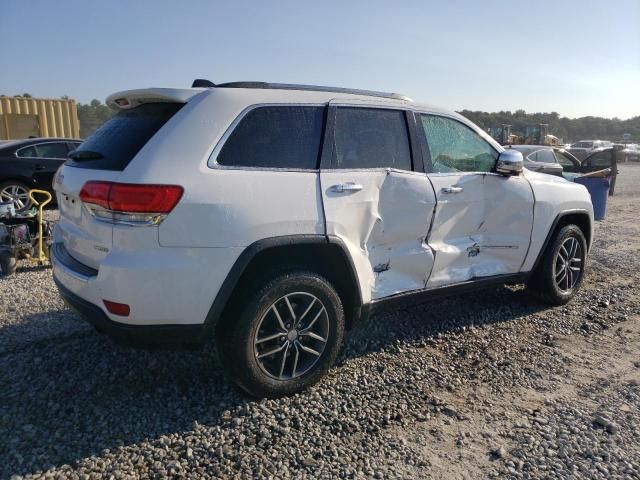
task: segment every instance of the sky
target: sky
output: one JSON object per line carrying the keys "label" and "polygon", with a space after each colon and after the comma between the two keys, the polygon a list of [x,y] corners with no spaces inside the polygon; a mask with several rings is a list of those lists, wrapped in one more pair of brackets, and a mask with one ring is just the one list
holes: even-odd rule
{"label": "sky", "polygon": [[0,94],[13,95],[27,92],[36,97],[55,98],[65,95],[84,103],[96,98],[102,101],[114,91],[148,87],[188,87],[194,78],[206,78],[216,83],[245,80],[314,84],[399,92],[420,101],[448,108],[492,111],[524,109],[529,112],[555,112],[573,118],[587,115],[626,118],[640,115],[640,0],[402,0],[230,1],[182,0],[178,1],[0,0],[0,57],[8,67],[0,69]]}

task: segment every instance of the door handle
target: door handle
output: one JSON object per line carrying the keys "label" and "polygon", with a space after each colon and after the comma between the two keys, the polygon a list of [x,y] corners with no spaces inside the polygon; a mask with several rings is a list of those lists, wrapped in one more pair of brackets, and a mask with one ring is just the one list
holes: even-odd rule
{"label": "door handle", "polygon": [[349,182],[347,183],[339,184],[331,186],[330,189],[333,192],[337,193],[352,192],[356,192],[362,190],[363,186],[360,184]]}
{"label": "door handle", "polygon": [[35,170],[42,170],[46,169],[46,166],[42,165],[36,165],[35,168]]}
{"label": "door handle", "polygon": [[463,192],[463,187],[456,186],[452,186],[450,187],[446,187],[442,188],[442,192],[446,194],[455,193],[459,193]]}

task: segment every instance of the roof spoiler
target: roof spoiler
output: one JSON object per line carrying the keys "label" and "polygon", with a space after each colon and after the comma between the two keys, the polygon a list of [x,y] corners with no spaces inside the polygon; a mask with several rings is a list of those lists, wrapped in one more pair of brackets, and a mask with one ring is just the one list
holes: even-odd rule
{"label": "roof spoiler", "polygon": [[195,88],[209,88],[216,87],[216,84],[215,84],[209,80],[205,79],[195,79],[190,87]]}

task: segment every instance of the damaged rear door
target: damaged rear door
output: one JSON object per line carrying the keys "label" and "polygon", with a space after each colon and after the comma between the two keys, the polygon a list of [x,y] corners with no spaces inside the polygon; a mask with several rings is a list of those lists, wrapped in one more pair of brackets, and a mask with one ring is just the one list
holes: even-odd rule
{"label": "damaged rear door", "polygon": [[435,204],[435,196],[430,183],[422,169],[422,159],[415,136],[416,127],[413,113],[394,108],[388,108],[360,103],[356,105],[340,105],[332,102],[329,109],[327,129],[320,176],[327,234],[339,237],[346,245],[357,269],[364,302],[402,292],[424,288],[433,264],[433,254],[426,240]]}
{"label": "damaged rear door", "polygon": [[459,283],[481,277],[515,273],[519,272],[528,250],[533,224],[534,195],[527,180],[521,176],[504,176],[493,173],[498,153],[485,139],[471,128],[456,119],[438,115],[420,114],[420,122],[425,142],[424,163],[433,171],[427,175],[433,185],[437,201],[436,210],[428,240],[435,253],[434,267],[426,288],[432,288]]}

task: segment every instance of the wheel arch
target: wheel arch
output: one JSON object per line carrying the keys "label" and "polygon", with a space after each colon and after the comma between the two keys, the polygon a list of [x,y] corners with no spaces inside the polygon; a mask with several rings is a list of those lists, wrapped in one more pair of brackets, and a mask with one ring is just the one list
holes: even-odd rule
{"label": "wheel arch", "polygon": [[215,298],[205,321],[208,329],[215,335],[222,322],[220,321],[230,309],[242,299],[242,291],[252,281],[274,271],[283,271],[292,267],[311,270],[323,276],[333,285],[341,299],[344,309],[348,328],[361,316],[362,297],[354,264],[343,242],[338,237],[321,235],[292,235],[268,238],[254,242],[241,253],[229,272]]}
{"label": "wheel arch", "polygon": [[30,187],[34,185],[34,181],[33,178],[17,175],[5,175],[0,177],[0,184],[3,184],[11,182],[15,182],[24,184]]}
{"label": "wheel arch", "polygon": [[560,212],[555,218],[548,232],[542,247],[538,253],[534,264],[531,270],[531,274],[536,271],[551,241],[556,233],[565,226],[571,224],[578,226],[585,236],[588,250],[590,249],[592,240],[592,223],[588,210],[572,210],[570,211]]}

